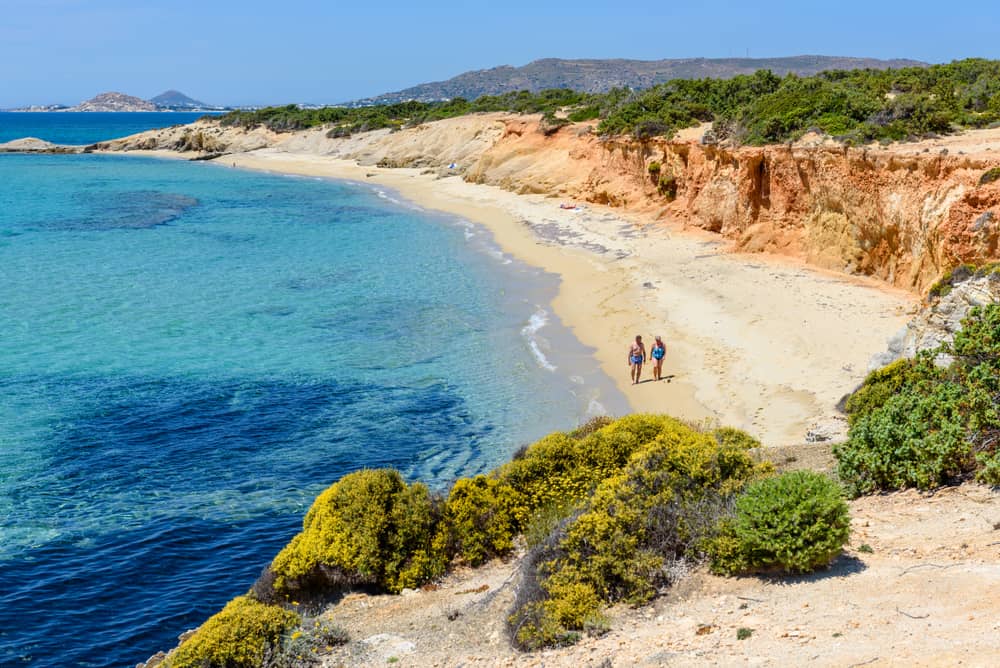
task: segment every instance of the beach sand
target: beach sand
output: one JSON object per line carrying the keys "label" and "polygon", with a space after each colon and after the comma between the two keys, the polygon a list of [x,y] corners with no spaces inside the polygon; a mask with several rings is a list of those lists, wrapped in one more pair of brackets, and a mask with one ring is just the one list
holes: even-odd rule
{"label": "beach sand", "polygon": [[[487,227],[505,252],[562,278],[553,309],[581,342],[595,349],[596,359],[625,395],[633,411],[666,413],[690,420],[711,419],[747,430],[769,446],[802,443],[809,428],[818,422],[837,423],[835,404],[864,379],[871,356],[884,350],[888,339],[906,324],[916,305],[915,296],[868,280],[815,270],[787,258],[729,253],[727,245],[708,233],[683,230],[667,223],[626,217],[610,208],[588,205],[577,210],[560,209],[560,200],[534,195],[519,195],[494,187],[467,183],[457,176],[442,178],[413,169],[381,169],[321,155],[266,149],[224,156],[218,162],[241,168],[353,180],[392,189],[420,206],[457,215]],[[631,385],[626,358],[627,347],[637,333],[650,345],[655,334],[662,335],[667,347],[663,381],[655,382],[647,365],[640,385]],[[177,157],[177,153],[153,152],[157,155]]]}

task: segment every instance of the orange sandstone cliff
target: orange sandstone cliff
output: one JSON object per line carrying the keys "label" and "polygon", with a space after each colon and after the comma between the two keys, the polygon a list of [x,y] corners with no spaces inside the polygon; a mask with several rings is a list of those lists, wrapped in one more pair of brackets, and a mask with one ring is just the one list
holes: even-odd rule
{"label": "orange sandstone cliff", "polygon": [[[466,170],[466,179],[518,191],[543,193],[645,212],[721,234],[743,251],[788,254],[828,269],[874,276],[900,287],[922,291],[947,269],[962,263],[981,263],[997,257],[1000,237],[1000,179],[979,185],[984,173],[1000,164],[1000,151],[971,155],[947,155],[948,151],[908,145],[908,153],[877,147],[850,148],[834,145],[725,148],[693,141],[602,139],[572,126],[546,137],[533,120],[506,119],[504,134]],[[656,183],[663,177],[673,177],[677,195],[661,193]],[[1000,131],[987,135],[1000,146]],[[658,173],[648,171],[653,162],[661,165]],[[975,143],[975,132],[964,137]]]}

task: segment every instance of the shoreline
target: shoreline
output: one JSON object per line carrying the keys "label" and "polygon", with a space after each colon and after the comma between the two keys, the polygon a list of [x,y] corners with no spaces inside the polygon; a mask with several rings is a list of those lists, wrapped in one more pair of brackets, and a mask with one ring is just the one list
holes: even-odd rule
{"label": "shoreline", "polygon": [[[559,285],[551,306],[563,324],[584,345],[593,349],[596,361],[622,394],[634,412],[666,412],[694,420],[712,417],[712,412],[694,399],[694,390],[682,381],[661,382],[670,405],[680,407],[667,411],[661,404],[662,397],[629,392],[633,387],[627,381],[628,369],[624,362],[627,339],[620,342],[621,354],[616,356],[610,349],[616,341],[589,328],[586,324],[608,315],[601,301],[588,300],[591,295],[616,295],[627,275],[617,267],[595,265],[591,252],[565,245],[547,246],[540,244],[537,234],[504,205],[502,194],[516,198],[520,196],[487,186],[467,184],[458,177],[441,180],[422,174],[417,169],[364,167],[348,160],[324,159],[312,161],[308,155],[276,154],[278,164],[254,154],[226,155],[213,162],[234,164],[238,168],[332,178],[388,187],[420,207],[466,218],[488,229],[501,250],[528,264],[559,277]],[[494,190],[474,198],[473,192],[463,193],[464,187]],[[644,367],[643,374],[647,386],[651,383],[651,371]],[[444,180],[449,188],[433,188],[429,185],[441,185]],[[614,364],[619,356],[622,363]]]}
{"label": "shoreline", "polygon": [[[807,267],[804,263],[777,256],[732,254],[718,237],[591,204],[576,211],[559,209],[560,200],[539,195],[520,195],[492,186],[467,183],[458,176],[441,178],[412,168],[380,168],[318,154],[265,149],[227,155],[213,161],[223,166],[351,181],[388,187],[419,206],[469,219],[488,228],[502,251],[560,278],[552,309],[577,340],[594,351],[594,358],[635,412],[667,413],[692,422],[710,419],[747,430],[770,446],[802,444],[811,425],[841,423],[834,404],[864,379],[871,356],[885,350],[889,338],[904,326],[918,298],[875,281]],[[664,367],[665,380],[654,384],[648,364],[643,370],[643,384],[631,385],[625,360],[627,346],[637,332],[650,345],[655,334],[663,335],[668,351]],[[178,158],[185,156],[169,150],[129,151],[133,155]]]}

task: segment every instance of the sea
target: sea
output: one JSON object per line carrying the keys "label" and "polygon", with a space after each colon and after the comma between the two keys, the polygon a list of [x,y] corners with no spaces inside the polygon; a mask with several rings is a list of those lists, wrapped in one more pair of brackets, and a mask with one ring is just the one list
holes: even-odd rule
{"label": "sea", "polygon": [[[622,414],[628,405],[591,356],[550,310],[558,279],[503,253],[485,229],[466,220],[421,209],[378,185],[244,171],[214,164],[118,155],[46,155],[0,154],[0,666],[130,666],[175,645],[178,637],[245,591],[282,546],[300,529],[303,515],[318,492],[348,472],[367,467],[394,467],[442,492],[457,477],[485,471],[508,459],[517,448],[553,430],[571,428],[595,414]],[[193,119],[194,114],[0,114],[0,142],[28,135],[59,143],[85,144]]]}

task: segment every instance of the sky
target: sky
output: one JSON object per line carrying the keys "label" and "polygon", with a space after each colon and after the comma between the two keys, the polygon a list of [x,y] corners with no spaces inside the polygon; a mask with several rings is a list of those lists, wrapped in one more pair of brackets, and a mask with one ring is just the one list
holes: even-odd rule
{"label": "sky", "polygon": [[522,65],[541,57],[647,59],[702,57],[771,57],[807,54],[913,59],[939,63],[973,56],[1000,59],[1000,1],[967,0],[951,5],[923,0],[844,0],[840,2],[668,2],[462,1],[452,3],[379,0],[0,0],[0,108],[32,104],[75,104],[103,91],[116,91],[147,98],[172,88],[210,104],[231,105],[343,102],[451,77],[465,71],[504,65]]}

